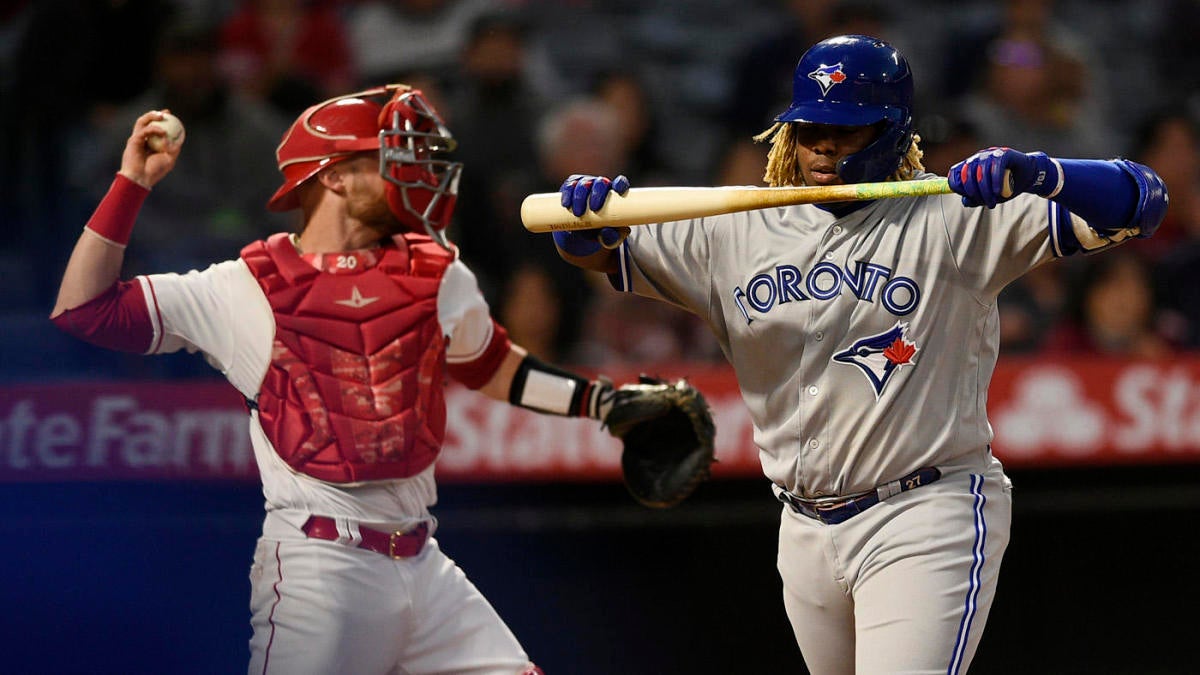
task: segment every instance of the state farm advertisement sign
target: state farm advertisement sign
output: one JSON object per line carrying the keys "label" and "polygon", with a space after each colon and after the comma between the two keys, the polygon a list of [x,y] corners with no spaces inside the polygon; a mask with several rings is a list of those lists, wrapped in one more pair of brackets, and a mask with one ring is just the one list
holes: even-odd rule
{"label": "state farm advertisement sign", "polygon": [[1136,363],[1098,360],[1005,362],[998,368],[989,391],[989,415],[996,438],[994,446],[997,455],[1008,465],[1122,464],[1134,462],[1200,462],[1200,358],[1182,360]]}
{"label": "state farm advertisement sign", "polygon": [[[248,433],[248,416],[240,397],[227,384],[211,381],[200,383],[144,383],[121,382],[12,386],[0,389],[0,481],[121,480],[255,480],[256,470]],[[1200,462],[1200,358],[1150,363],[1043,360],[1005,360],[998,366],[990,392],[989,414],[996,436],[994,451],[1009,467]],[[616,480],[620,474],[620,444],[592,421],[539,415],[496,402],[458,386],[450,386],[447,397],[450,425],[437,473],[441,481]],[[750,422],[729,368],[685,366],[655,368],[663,374],[684,375],[705,393],[716,417],[718,462],[713,473],[717,477],[761,475]],[[638,372],[610,372],[618,383],[635,379]]]}
{"label": "state farm advertisement sign", "polygon": [[19,386],[0,389],[0,478],[9,480],[257,478],[257,473],[250,444],[247,411],[234,389],[219,382],[190,385],[171,383],[113,383]]}

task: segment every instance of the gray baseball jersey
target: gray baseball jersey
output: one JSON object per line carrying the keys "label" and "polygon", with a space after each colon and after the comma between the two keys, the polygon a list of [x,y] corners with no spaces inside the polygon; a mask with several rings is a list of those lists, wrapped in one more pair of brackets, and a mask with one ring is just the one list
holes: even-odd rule
{"label": "gray baseball jersey", "polygon": [[773,208],[634,228],[620,248],[620,272],[609,277],[616,289],[665,300],[707,320],[733,368],[752,419],[765,475],[800,497],[844,495],[868,490],[923,467],[950,464],[970,453],[986,453],[993,434],[986,416],[987,387],[998,355],[997,295],[1012,280],[1056,255],[1056,233],[1070,221],[1062,207],[1034,195],[1020,195],[994,209],[963,207],[958,195],[879,200],[841,218],[812,205]]}

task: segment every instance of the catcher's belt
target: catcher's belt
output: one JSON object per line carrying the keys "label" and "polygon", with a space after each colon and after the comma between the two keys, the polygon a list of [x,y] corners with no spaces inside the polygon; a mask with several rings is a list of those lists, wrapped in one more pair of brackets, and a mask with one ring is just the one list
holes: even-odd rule
{"label": "catcher's belt", "polygon": [[425,521],[407,531],[386,532],[372,529],[343,521],[341,529],[337,519],[321,516],[311,516],[301,528],[308,537],[341,543],[382,554],[394,559],[413,557],[420,553],[428,539],[430,526]]}
{"label": "catcher's belt", "polygon": [[941,476],[941,471],[933,466],[917,470],[897,480],[888,482],[872,490],[849,497],[828,497],[817,499],[808,499],[799,497],[774,484],[773,486],[776,497],[795,512],[827,524],[838,524],[895,495],[937,481]]}

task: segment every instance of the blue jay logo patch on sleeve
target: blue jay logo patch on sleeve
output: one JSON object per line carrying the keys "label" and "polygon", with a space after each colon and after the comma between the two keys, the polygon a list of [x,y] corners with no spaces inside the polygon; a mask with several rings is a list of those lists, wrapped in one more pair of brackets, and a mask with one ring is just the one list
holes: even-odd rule
{"label": "blue jay logo patch on sleeve", "polygon": [[851,346],[831,357],[834,361],[855,366],[866,376],[872,387],[878,401],[884,388],[893,376],[901,367],[915,365],[914,356],[921,348],[907,338],[909,324],[905,322],[897,322],[892,328],[882,333],[858,339]]}

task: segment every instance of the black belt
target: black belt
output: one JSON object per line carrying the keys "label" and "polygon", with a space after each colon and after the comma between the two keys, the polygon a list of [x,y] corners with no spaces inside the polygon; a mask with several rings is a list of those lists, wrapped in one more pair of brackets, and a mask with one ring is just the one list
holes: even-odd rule
{"label": "black belt", "polygon": [[920,469],[897,480],[879,486],[873,490],[858,496],[841,499],[834,498],[812,499],[800,498],[781,488],[776,487],[775,492],[778,499],[796,512],[827,524],[837,524],[845,521],[886,499],[902,492],[935,482],[942,476],[940,470],[934,467]]}

